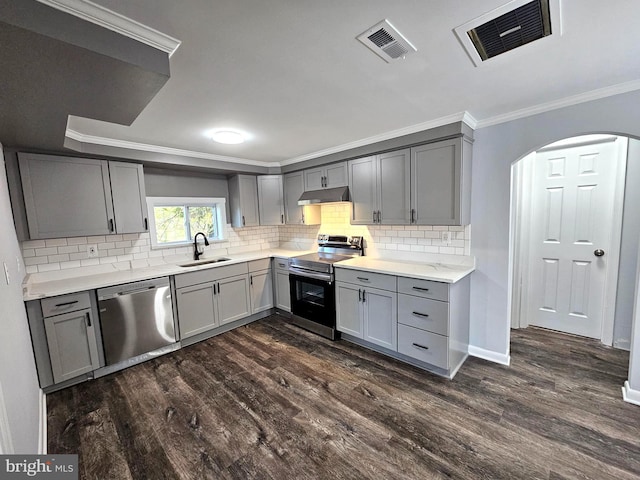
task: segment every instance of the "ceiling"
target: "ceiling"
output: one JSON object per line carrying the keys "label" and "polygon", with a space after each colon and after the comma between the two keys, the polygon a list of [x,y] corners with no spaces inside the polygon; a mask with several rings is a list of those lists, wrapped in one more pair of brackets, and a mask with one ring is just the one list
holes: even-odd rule
{"label": "ceiling", "polygon": [[[94,2],[182,41],[171,59],[171,78],[129,127],[73,116],[68,127],[80,135],[173,148],[252,161],[288,163],[320,155],[398,132],[409,133],[468,114],[482,125],[512,112],[625,83],[628,89],[640,88],[640,28],[640,9],[637,0],[606,2],[599,0],[561,1],[562,36],[556,34],[495,58],[476,67],[459,42],[453,29],[508,2],[504,0],[435,0],[357,1],[211,0],[94,0]],[[359,34],[386,17],[419,51],[393,63],[386,63],[355,39]],[[205,133],[216,127],[233,127],[250,133],[253,139],[241,145],[223,145],[212,142]]]}

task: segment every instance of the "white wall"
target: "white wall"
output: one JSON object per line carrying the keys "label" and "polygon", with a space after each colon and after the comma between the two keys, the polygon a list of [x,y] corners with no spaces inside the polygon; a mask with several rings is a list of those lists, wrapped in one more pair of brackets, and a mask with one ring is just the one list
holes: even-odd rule
{"label": "white wall", "polygon": [[[635,91],[548,112],[476,130],[473,150],[471,222],[473,226],[473,240],[470,253],[476,256],[477,269],[471,276],[471,323],[470,342],[475,349],[506,359],[509,353],[509,307],[510,303],[508,287],[509,247],[510,169],[512,162],[545,145],[564,138],[591,133],[612,133],[640,137],[640,98],[640,91]],[[635,282],[635,276],[626,281]]]}
{"label": "white wall", "polygon": [[[10,440],[16,453],[38,453],[39,433],[39,408],[40,394],[25,310],[23,301],[21,284],[24,276],[22,257],[14,228],[6,178],[4,158],[0,144],[0,233],[0,261],[7,264],[11,281],[8,286],[4,277],[4,271],[0,271],[0,390],[3,396],[8,422]],[[16,258],[19,259],[21,267],[19,273]]]}

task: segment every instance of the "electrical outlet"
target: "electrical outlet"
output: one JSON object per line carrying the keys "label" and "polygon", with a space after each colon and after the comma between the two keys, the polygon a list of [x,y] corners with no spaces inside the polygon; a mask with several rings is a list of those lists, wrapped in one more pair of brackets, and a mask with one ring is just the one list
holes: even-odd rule
{"label": "electrical outlet", "polygon": [[452,232],[448,231],[442,231],[441,238],[442,243],[447,246],[451,245],[452,239]]}
{"label": "electrical outlet", "polygon": [[8,267],[6,263],[7,262],[3,262],[4,271],[5,275],[6,281],[7,286],[10,285],[10,279]]}
{"label": "electrical outlet", "polygon": [[91,245],[87,245],[87,254],[89,258],[93,258],[98,256],[98,248],[96,244],[89,244]]}

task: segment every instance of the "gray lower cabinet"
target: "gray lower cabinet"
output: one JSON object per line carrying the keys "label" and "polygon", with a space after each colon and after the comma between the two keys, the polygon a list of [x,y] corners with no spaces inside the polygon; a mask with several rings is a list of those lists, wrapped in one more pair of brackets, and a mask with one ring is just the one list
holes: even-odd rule
{"label": "gray lower cabinet", "polygon": [[348,185],[347,162],[341,162],[304,170],[304,183],[305,191],[319,190],[326,188],[334,188]]}
{"label": "gray lower cabinet", "polygon": [[250,175],[234,175],[228,180],[230,209],[231,217],[231,223],[234,228],[246,227],[259,225],[259,214],[258,199],[257,180],[256,176]]}
{"label": "gray lower cabinet", "polygon": [[318,205],[298,206],[298,201],[300,197],[305,190],[304,177],[304,173],[300,171],[287,174],[283,176],[284,205],[285,223],[299,225],[316,225],[321,223],[321,207]]}
{"label": "gray lower cabinet", "polygon": [[201,270],[174,276],[174,280],[176,288],[176,301],[180,338],[185,339],[214,329],[223,325],[246,317],[251,314],[248,268],[246,263],[242,263]]}
{"label": "gray lower cabinet", "polygon": [[92,310],[88,291],[82,293],[50,298],[41,301],[44,325],[54,383],[64,382],[97,369],[101,366],[96,331],[97,325]]}
{"label": "gray lower cabinet", "polygon": [[470,223],[471,155],[471,143],[465,136],[453,139],[437,142],[417,147],[411,148],[411,210],[413,223],[419,225],[465,225]]}
{"label": "gray lower cabinet", "polygon": [[346,335],[363,341],[364,346],[379,346],[385,348],[385,353],[448,377],[452,378],[467,357],[469,334],[469,288],[470,280],[468,276],[454,284],[347,269],[336,267],[336,297],[337,329]]}
{"label": "gray lower cabinet", "polygon": [[395,290],[395,280],[393,284],[393,291],[356,284],[336,281],[336,303],[337,329],[342,332],[383,347],[393,351],[397,350],[397,294]]}
{"label": "gray lower cabinet", "polygon": [[277,257],[273,259],[274,266],[273,270],[274,274],[275,300],[275,307],[286,312],[291,312],[291,302],[288,267],[288,259]]}
{"label": "gray lower cabinet", "polygon": [[148,228],[146,203],[142,165],[71,157],[23,153],[18,154],[20,174],[29,238],[36,239],[145,232]]}
{"label": "gray lower cabinet", "polygon": [[271,259],[268,258],[249,262],[248,266],[249,270],[251,305],[251,313],[258,313],[273,308],[274,302],[273,280],[271,270]]}
{"label": "gray lower cabinet", "polygon": [[348,161],[349,177],[349,185],[352,204],[351,224],[389,224],[394,225],[409,224],[411,220],[410,213],[410,149],[405,149]]}
{"label": "gray lower cabinet", "polygon": [[260,225],[280,225],[285,223],[284,212],[283,185],[283,179],[282,175],[262,175],[257,177],[259,213],[259,221]]}

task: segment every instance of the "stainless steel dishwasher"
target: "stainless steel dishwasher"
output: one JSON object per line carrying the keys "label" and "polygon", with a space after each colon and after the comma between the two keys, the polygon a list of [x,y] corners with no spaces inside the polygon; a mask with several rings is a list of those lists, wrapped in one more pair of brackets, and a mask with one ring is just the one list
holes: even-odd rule
{"label": "stainless steel dishwasher", "polygon": [[121,285],[97,290],[99,311],[106,365],[112,365],[175,343],[176,339],[169,279],[166,277]]}

